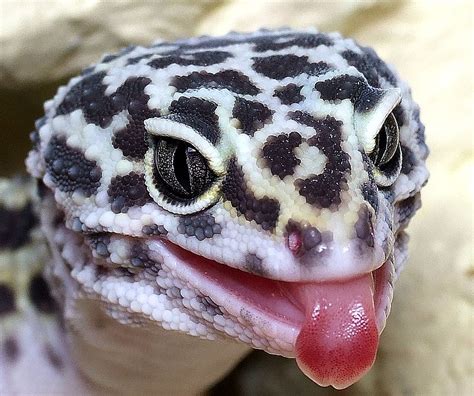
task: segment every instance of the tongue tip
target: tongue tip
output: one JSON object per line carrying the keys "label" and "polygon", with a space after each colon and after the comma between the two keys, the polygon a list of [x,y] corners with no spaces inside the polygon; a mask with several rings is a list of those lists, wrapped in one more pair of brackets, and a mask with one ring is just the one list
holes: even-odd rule
{"label": "tongue tip", "polygon": [[[308,336],[303,328],[297,340],[296,357],[297,363],[300,368],[308,377],[321,386],[332,386],[337,389],[343,389],[355,383],[369,371],[375,360],[379,338],[376,326],[374,325],[364,331],[362,335],[349,340],[341,340],[338,345],[332,347],[319,343],[314,339],[314,335]],[[311,341],[311,345],[307,344]]]}
{"label": "tongue tip", "polygon": [[361,379],[371,368],[375,360],[376,353],[368,353],[369,358],[361,361],[347,362],[344,364],[338,364],[329,359],[324,362],[317,358],[316,359],[312,358],[309,359],[303,356],[297,356],[296,360],[299,367],[305,375],[320,386],[324,387],[331,386],[339,390],[344,389],[352,385]]}
{"label": "tongue tip", "polygon": [[379,338],[379,333],[377,329],[371,284],[371,280],[367,277],[336,285],[323,286],[315,287],[312,302],[312,309],[308,310],[306,319],[297,338],[295,347],[296,359],[299,367],[308,377],[321,386],[332,386],[337,389],[343,389],[358,381],[371,367],[375,360]]}

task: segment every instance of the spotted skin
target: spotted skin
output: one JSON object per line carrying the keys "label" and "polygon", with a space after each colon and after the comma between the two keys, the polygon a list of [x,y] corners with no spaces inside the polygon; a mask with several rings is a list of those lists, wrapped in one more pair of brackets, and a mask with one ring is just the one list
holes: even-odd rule
{"label": "spotted skin", "polygon": [[58,303],[52,294],[52,289],[46,281],[43,272],[45,264],[49,257],[49,252],[39,227],[37,214],[34,208],[37,204],[34,182],[25,178],[18,178],[7,180],[0,178],[0,224],[8,227],[8,232],[0,233],[0,395],[23,394],[64,394],[69,389],[75,389],[79,392],[85,391],[68,349]]}
{"label": "spotted skin", "polygon": [[303,86],[298,86],[294,84],[289,84],[282,87],[276,88],[274,95],[279,98],[282,104],[286,105],[290,105],[294,103],[300,103],[304,98],[300,93]]}
{"label": "spotted skin", "polygon": [[[57,292],[67,306],[73,304],[79,293],[82,299],[101,302],[112,319],[128,326],[158,326],[207,339],[235,338],[253,347],[286,356],[294,356],[294,339],[271,332],[266,322],[248,306],[232,306],[222,292],[204,287],[204,282],[185,264],[203,260],[204,264],[284,282],[310,282],[345,279],[376,270],[387,262],[389,291],[406,258],[407,240],[404,230],[419,205],[419,191],[429,177],[424,163],[428,153],[418,109],[405,82],[371,50],[335,33],[284,29],[159,43],[148,47],[134,46],[107,56],[59,89],[55,97],[45,104],[45,114],[32,134],[33,148],[26,162],[29,173],[43,185],[39,201],[41,224],[54,257],[48,271],[56,274]],[[159,168],[167,160],[179,169],[185,163],[159,157],[157,147],[162,139],[179,140],[189,146],[190,152],[204,159],[212,175],[193,199],[169,193],[160,184],[169,166]],[[398,123],[400,144],[396,165],[382,170],[369,158],[384,122],[392,111]],[[384,293],[377,317],[383,329],[391,301],[391,292]],[[47,355],[56,368],[63,364],[51,350]],[[74,323],[74,311],[63,311],[65,323]],[[190,180],[178,169],[178,179],[185,184]]]}

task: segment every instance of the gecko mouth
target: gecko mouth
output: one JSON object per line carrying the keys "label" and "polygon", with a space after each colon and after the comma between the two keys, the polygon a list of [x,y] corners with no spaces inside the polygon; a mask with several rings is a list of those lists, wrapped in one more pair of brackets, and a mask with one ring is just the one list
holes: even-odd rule
{"label": "gecko mouth", "polygon": [[388,260],[375,271],[348,279],[328,282],[288,282],[266,278],[245,272],[197,255],[167,241],[155,241],[161,245],[161,251],[166,265],[175,269],[181,279],[210,298],[230,315],[246,326],[270,341],[271,348],[253,345],[289,357],[295,357],[302,371],[317,383],[324,386],[331,385],[337,388],[347,387],[359,379],[371,366],[375,358],[379,337],[391,304],[393,268]]}

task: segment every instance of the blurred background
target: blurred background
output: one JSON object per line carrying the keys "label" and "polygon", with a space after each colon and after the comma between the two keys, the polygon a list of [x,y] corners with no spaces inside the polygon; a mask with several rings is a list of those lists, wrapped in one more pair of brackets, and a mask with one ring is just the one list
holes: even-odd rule
{"label": "blurred background", "polygon": [[23,161],[29,147],[28,134],[34,127],[34,120],[42,115],[42,102],[54,95],[57,87],[103,54],[131,44],[148,44],[157,39],[173,39],[203,34],[218,35],[232,30],[249,31],[262,27],[299,27],[314,26],[323,31],[338,31],[374,48],[383,59],[395,65],[402,77],[410,83],[416,101],[420,104],[431,154],[428,161],[432,179],[422,193],[423,206],[408,229],[411,235],[410,259],[396,287],[392,311],[382,338],[377,360],[370,374],[357,384],[341,392],[316,387],[300,373],[293,361],[260,353],[253,354],[210,393],[216,395],[324,395],[329,394],[356,395],[368,394],[389,395],[474,395],[473,234],[473,198],[474,52],[473,1],[264,1],[260,0],[196,1],[98,1],[94,0],[20,1],[0,0],[0,177],[24,171]]}

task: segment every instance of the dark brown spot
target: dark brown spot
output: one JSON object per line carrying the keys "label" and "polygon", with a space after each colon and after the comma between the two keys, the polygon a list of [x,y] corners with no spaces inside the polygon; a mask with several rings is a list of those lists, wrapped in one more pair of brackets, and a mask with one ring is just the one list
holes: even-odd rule
{"label": "dark brown spot", "polygon": [[49,286],[44,279],[42,275],[38,274],[31,279],[28,290],[30,299],[33,305],[38,311],[43,313],[50,314],[56,311],[57,307],[56,303],[51,294]]}
{"label": "dark brown spot", "polygon": [[412,150],[411,150],[407,147],[403,145],[401,145],[402,157],[402,162],[401,173],[408,175],[415,167],[417,162],[414,154]]}
{"label": "dark brown spot", "polygon": [[329,65],[323,62],[310,63],[307,56],[299,56],[292,54],[288,54],[284,55],[274,55],[263,57],[251,58],[254,61],[253,68],[256,72],[270,78],[280,80],[287,77],[294,77],[304,73],[311,75],[319,75],[326,72],[330,69]]}
{"label": "dark brown spot", "polygon": [[207,313],[212,316],[219,315],[223,315],[223,313],[220,307],[208,296],[198,296],[200,295],[196,296],[196,300],[203,305],[204,308]]}
{"label": "dark brown spot", "polygon": [[298,111],[290,113],[290,118],[304,125],[312,127],[315,131],[315,135],[308,139],[308,145],[318,147],[326,156],[328,161],[322,174],[311,176],[305,179],[299,179],[295,181],[295,185],[298,189],[300,194],[304,197],[309,204],[322,208],[328,208],[332,206],[338,206],[341,202],[340,194],[344,183],[347,183],[346,176],[351,168],[348,154],[344,152],[341,146],[341,132],[342,122],[330,116],[321,119],[315,118],[309,114]]}
{"label": "dark brown spot", "polygon": [[53,136],[45,149],[44,156],[47,172],[59,190],[68,193],[79,192],[88,197],[96,193],[100,183],[102,172],[100,168],[95,161],[87,160],[82,151],[68,146],[64,137]]}
{"label": "dark brown spot", "polygon": [[364,205],[360,208],[358,213],[359,217],[355,225],[356,237],[366,242],[369,247],[374,247],[374,228],[372,218],[372,213],[368,210],[367,206]]}
{"label": "dark brown spot", "polygon": [[50,344],[46,344],[45,346],[45,350],[46,356],[51,366],[57,370],[61,370],[63,368],[64,364],[60,356],[59,355],[53,348]]}
{"label": "dark brown spot", "polygon": [[366,82],[362,78],[349,75],[341,75],[327,80],[315,82],[315,89],[320,92],[321,99],[331,101],[349,99],[354,103],[361,93],[363,89],[367,86]]}
{"label": "dark brown spot", "polygon": [[254,221],[258,224],[265,230],[271,230],[275,227],[279,217],[280,209],[279,202],[266,196],[259,198],[255,197],[251,190],[248,189],[241,166],[237,162],[233,157],[229,162],[227,174],[222,185],[222,192],[225,200],[229,200],[233,207],[249,221]]}
{"label": "dark brown spot", "polygon": [[98,256],[105,258],[109,257],[110,253],[108,249],[108,246],[110,242],[110,235],[107,233],[94,233],[92,234],[86,235],[85,240],[89,244],[90,248],[94,250]]}
{"label": "dark brown spot", "polygon": [[354,66],[358,71],[362,73],[372,87],[380,87],[380,78],[385,78],[391,85],[396,86],[396,79],[393,73],[388,67],[377,55],[374,50],[368,47],[359,47],[361,53],[350,50],[344,51],[341,55],[347,61],[350,66]]}
{"label": "dark brown spot", "polygon": [[125,128],[116,131],[112,138],[113,147],[120,149],[123,153],[123,155],[132,159],[142,159],[148,149],[147,131],[144,126],[144,121],[149,118],[159,117],[160,113],[156,110],[149,109],[147,103],[149,96],[144,94],[143,97],[130,103],[128,107],[128,123]]}
{"label": "dark brown spot", "polygon": [[261,276],[265,276],[266,272],[262,264],[262,259],[257,256],[256,254],[250,253],[246,255],[246,258],[245,269],[249,272],[256,275]]}
{"label": "dark brown spot", "polygon": [[153,225],[145,225],[142,229],[143,234],[144,234],[148,236],[155,236],[166,235],[169,233],[163,225],[151,224]]}
{"label": "dark brown spot", "polygon": [[180,97],[179,99],[172,102],[169,108],[169,115],[163,117],[188,126],[189,126],[214,145],[220,140],[220,132],[218,122],[218,117],[215,112],[217,108],[217,104],[207,100],[191,97]]}
{"label": "dark brown spot", "polygon": [[201,241],[207,238],[212,238],[215,234],[220,234],[222,229],[221,225],[215,222],[215,218],[210,214],[203,213],[205,214],[201,214],[189,216],[184,216],[180,218],[178,228],[177,226],[177,231],[181,234],[187,235],[189,237],[194,237]]}
{"label": "dark brown spot", "polygon": [[[167,67],[172,64],[175,64],[185,66],[193,65],[198,66],[208,66],[224,62],[227,58],[232,57],[231,53],[222,51],[205,51],[190,53],[184,53],[178,50],[154,59],[147,63],[152,67],[158,69],[162,69]],[[145,58],[149,58],[150,54],[142,57]],[[134,63],[136,63],[136,59],[140,60],[139,58],[135,58]]]}
{"label": "dark brown spot", "polygon": [[256,52],[264,52],[270,50],[279,50],[295,46],[303,48],[315,48],[319,46],[329,46],[333,45],[332,39],[325,34],[321,33],[313,33],[315,34],[307,33],[285,33],[285,34],[262,36],[255,39],[256,44],[255,49]]}
{"label": "dark brown spot", "polygon": [[15,295],[14,291],[11,287],[4,283],[0,283],[0,317],[12,313],[16,311],[16,306]]}
{"label": "dark brown spot", "polygon": [[154,272],[158,272],[161,268],[161,264],[156,261],[150,257],[149,252],[148,246],[144,243],[139,242],[135,242],[131,247],[130,252],[130,263],[133,268],[141,268],[150,269],[154,271]]}
{"label": "dark brown spot", "polygon": [[240,121],[242,132],[250,136],[254,136],[255,132],[271,121],[272,117],[272,111],[262,103],[254,101],[251,101],[237,97],[235,103],[232,115],[234,117]]}
{"label": "dark brown spot", "polygon": [[414,195],[396,203],[395,206],[396,222],[399,226],[399,228],[405,228],[418,209],[421,207],[421,196],[419,192]]}
{"label": "dark brown spot", "polygon": [[19,347],[17,342],[16,339],[11,336],[7,336],[9,337],[6,337],[3,343],[3,352],[5,356],[7,361],[10,363],[14,362],[18,358],[19,354]]}
{"label": "dark brown spot", "polygon": [[369,177],[369,181],[368,181],[361,186],[361,189],[362,195],[365,201],[374,209],[375,213],[377,213],[378,209],[378,189],[373,177]]}
{"label": "dark brown spot", "polygon": [[0,205],[0,249],[2,248],[17,249],[24,245],[30,241],[30,232],[37,223],[37,219],[33,211],[31,203],[29,203],[22,208],[16,210],[8,209]]}
{"label": "dark brown spot", "polygon": [[270,136],[265,143],[262,149],[262,157],[265,161],[266,165],[270,168],[272,174],[277,176],[281,179],[288,175],[292,175],[296,166],[300,164],[300,161],[294,153],[294,149],[300,145],[302,141],[301,135],[296,132],[292,132],[289,134],[284,134],[276,136]]}
{"label": "dark brown spot", "polygon": [[126,213],[130,207],[136,206],[140,206],[153,201],[148,192],[145,182],[144,175],[133,172],[124,176],[116,176],[111,181],[108,189],[109,201],[111,204],[111,208],[114,213]]}
{"label": "dark brown spot", "polygon": [[97,125],[103,128],[107,127],[111,123],[113,116],[126,109],[130,110],[137,102],[146,107],[147,96],[144,93],[144,89],[151,81],[148,77],[129,77],[120,88],[112,95],[106,95],[105,92],[107,85],[102,82],[107,73],[103,71],[98,73],[88,75],[71,87],[61,103],[57,108],[56,115],[68,114],[77,109],[81,109],[87,122]]}
{"label": "dark brown spot", "polygon": [[260,91],[250,80],[247,76],[236,70],[226,70],[215,73],[208,73],[204,71],[198,72],[193,72],[188,75],[175,77],[171,83],[172,86],[176,87],[177,92],[184,92],[188,90],[195,90],[200,88],[217,89],[227,89],[235,93],[245,95],[257,95]]}
{"label": "dark brown spot", "polygon": [[288,85],[276,89],[273,95],[274,96],[279,98],[282,104],[289,105],[300,102],[305,98],[300,92],[303,86],[298,86],[294,84],[288,84]]}

